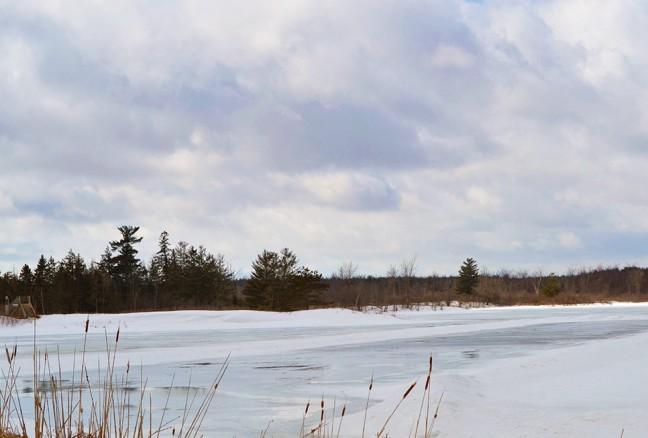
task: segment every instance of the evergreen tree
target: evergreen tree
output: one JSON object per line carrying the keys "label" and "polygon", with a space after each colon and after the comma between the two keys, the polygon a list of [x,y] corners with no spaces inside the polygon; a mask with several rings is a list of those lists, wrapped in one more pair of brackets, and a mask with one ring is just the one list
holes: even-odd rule
{"label": "evergreen tree", "polygon": [[555,274],[551,273],[546,279],[542,286],[540,291],[543,296],[551,298],[556,296],[560,291],[560,284]]}
{"label": "evergreen tree", "polygon": [[4,295],[12,299],[19,295],[20,282],[17,276],[12,272],[7,272],[2,275],[3,290]]}
{"label": "evergreen tree", "polygon": [[274,282],[274,290],[272,296],[272,310],[286,311],[291,309],[296,302],[296,298],[298,283],[298,274],[299,270],[297,256],[287,248],[283,248],[280,252],[277,259],[278,260],[276,276],[278,281]]}
{"label": "evergreen tree", "polygon": [[279,265],[278,255],[274,252],[263,250],[263,252],[257,256],[257,258],[253,263],[251,277],[246,284],[243,292],[248,306],[253,309],[261,309],[272,308],[274,301],[275,285],[278,281],[277,273]]}
{"label": "evergreen tree", "polygon": [[160,292],[159,304],[174,307],[179,305],[192,306],[218,306],[229,305],[233,302],[234,289],[234,274],[222,255],[214,255],[208,252],[206,248],[202,246],[195,247],[183,241],[178,242],[175,248],[168,248],[168,240],[161,236],[161,249],[152,257],[150,275],[154,292]]}
{"label": "evergreen tree", "polygon": [[169,234],[164,230],[160,235],[158,242],[159,246],[159,249],[153,257],[151,261],[150,270],[150,278],[153,286],[154,296],[153,301],[154,309],[158,307],[160,294],[164,299],[167,294],[170,264],[171,252],[169,238]]}
{"label": "evergreen tree", "polygon": [[300,267],[291,279],[291,290],[290,298],[287,302],[284,310],[307,309],[309,306],[321,303],[321,293],[330,287],[322,279],[322,275],[317,271],[304,267]]}
{"label": "evergreen tree", "polygon": [[459,270],[459,276],[456,289],[459,293],[467,295],[473,294],[479,282],[479,271],[476,260],[468,257],[463,263]]}
{"label": "evergreen tree", "polygon": [[168,273],[169,261],[170,250],[169,235],[167,231],[163,231],[159,238],[159,249],[156,254],[160,261],[161,275],[164,279]]}
{"label": "evergreen tree", "polygon": [[81,255],[69,250],[65,257],[59,262],[56,271],[54,281],[54,292],[55,297],[54,304],[55,308],[49,311],[65,313],[76,313],[88,310],[86,301],[87,286],[86,265]]}
{"label": "evergreen tree", "polygon": [[112,253],[108,245],[101,256],[99,263],[91,266],[90,273],[90,280],[93,286],[93,298],[96,312],[119,311],[123,309],[118,306],[118,301],[115,296],[116,291],[115,286],[116,282],[113,280]]}
{"label": "evergreen tree", "polygon": [[50,256],[47,261],[47,264],[45,272],[46,272],[46,280],[51,286],[54,282],[57,268],[57,263],[54,258]]}
{"label": "evergreen tree", "polygon": [[45,301],[46,292],[51,288],[51,274],[49,271],[48,263],[44,255],[41,255],[34,271],[34,290],[36,297],[36,307],[42,314],[46,314]]}
{"label": "evergreen tree", "polygon": [[113,270],[113,255],[109,244],[104,250],[104,251],[100,258],[99,267],[101,269],[108,274],[112,274]]}
{"label": "evergreen tree", "polygon": [[214,303],[218,306],[236,304],[236,298],[234,281],[235,277],[234,271],[226,261],[225,256],[220,253],[215,256],[210,255],[207,265],[210,276],[210,281],[213,287],[213,295]]}
{"label": "evergreen tree", "polygon": [[136,226],[121,226],[117,228],[121,234],[121,239],[109,243],[113,255],[110,260],[110,269],[113,276],[117,281],[122,292],[122,297],[125,301],[129,300],[131,309],[136,311],[137,307],[138,289],[140,281],[144,275],[144,270],[137,256],[138,251],[134,246],[142,241],[142,237],[136,237],[136,233],[139,231],[140,227]]}
{"label": "evergreen tree", "polygon": [[136,237],[135,235],[139,230],[140,227],[134,226],[120,226],[118,229],[122,235],[120,240],[110,242],[109,245],[114,255],[110,258],[112,267],[115,273],[125,279],[132,277],[140,270],[141,266],[140,261],[137,257],[138,251],[134,245],[142,241],[142,237]]}
{"label": "evergreen tree", "polygon": [[28,264],[24,264],[19,275],[20,285],[20,291],[21,295],[31,296],[33,287],[33,282],[34,280],[32,271]]}
{"label": "evergreen tree", "polygon": [[321,292],[327,288],[327,284],[323,283],[321,274],[305,267],[298,267],[298,260],[294,253],[287,248],[282,250],[279,254],[265,250],[259,255],[253,264],[251,277],[246,284],[243,292],[246,299],[246,303],[252,308],[280,311],[288,311],[307,308],[312,304],[318,302]]}

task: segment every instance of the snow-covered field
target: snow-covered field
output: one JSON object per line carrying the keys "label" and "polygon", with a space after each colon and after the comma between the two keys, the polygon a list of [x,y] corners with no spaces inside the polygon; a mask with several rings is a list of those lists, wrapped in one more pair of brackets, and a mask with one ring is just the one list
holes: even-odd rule
{"label": "snow-covered field", "polygon": [[[192,311],[90,316],[90,330],[86,360],[91,368],[105,357],[106,332],[110,341],[120,326],[118,362],[140,366],[158,410],[164,403],[173,375],[177,389],[171,391],[171,409],[181,410],[187,391],[199,393],[210,383],[228,353],[233,359],[203,429],[205,436],[255,436],[271,422],[269,437],[297,436],[305,403],[326,398],[326,407],[349,405],[340,436],[360,436],[368,383],[372,374],[375,381],[368,417],[368,436],[376,433],[407,386],[418,378],[419,385],[390,424],[391,437],[407,437],[416,419],[429,355],[434,356],[433,399],[445,392],[436,428],[439,437],[618,437],[623,427],[625,438],[648,435],[648,305],[617,304],[568,307],[535,307],[401,311],[393,313],[361,313],[337,309],[317,310],[282,314],[246,311]],[[80,349],[85,315],[54,315],[41,318],[35,326],[38,349],[59,350],[63,371],[72,371],[74,351]],[[34,328],[30,323],[0,327],[0,343],[18,346],[19,362],[23,370],[31,370]],[[32,384],[30,371],[26,371],[19,383],[27,392]],[[27,407],[29,396],[26,392],[23,403]],[[320,419],[317,411],[310,422]]]}

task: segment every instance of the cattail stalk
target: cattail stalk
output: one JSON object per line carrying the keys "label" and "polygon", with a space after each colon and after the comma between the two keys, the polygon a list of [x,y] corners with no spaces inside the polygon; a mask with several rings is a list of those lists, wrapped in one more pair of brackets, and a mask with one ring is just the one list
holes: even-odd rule
{"label": "cattail stalk", "polygon": [[393,410],[388,417],[384,424],[380,430],[377,435],[377,438],[379,438],[384,432],[389,422],[400,406],[403,402],[413,390],[417,383],[415,380],[409,387],[405,392]]}
{"label": "cattail stalk", "polygon": [[367,414],[369,405],[371,390],[372,392],[374,378],[372,373],[372,375],[370,380],[370,384],[368,389],[368,393],[366,401],[364,416],[363,423],[362,434],[362,438],[364,438],[365,433]]}

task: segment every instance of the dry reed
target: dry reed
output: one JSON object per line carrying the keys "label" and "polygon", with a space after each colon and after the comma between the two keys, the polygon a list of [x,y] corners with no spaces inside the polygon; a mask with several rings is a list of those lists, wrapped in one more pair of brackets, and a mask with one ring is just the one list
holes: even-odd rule
{"label": "dry reed", "polygon": [[[165,414],[169,399],[168,395],[158,424],[153,424],[152,401],[150,395],[147,400],[147,381],[141,374],[139,391],[133,401],[129,386],[132,379],[130,362],[126,366],[125,372],[119,377],[116,373],[116,362],[121,330],[117,330],[114,341],[110,342],[106,332],[106,355],[105,370],[98,366],[98,390],[93,389],[86,362],[86,353],[89,319],[85,320],[83,330],[83,345],[80,355],[81,361],[77,365],[77,352],[73,354],[70,383],[64,379],[59,349],[53,361],[48,351],[42,352],[37,349],[35,327],[33,346],[33,416],[34,426],[32,434],[28,434],[17,386],[20,370],[16,368],[17,347],[5,348],[7,367],[2,369],[4,385],[0,389],[0,438],[159,438],[164,430],[179,438],[194,438],[201,436],[199,431],[230,362],[229,356],[224,361],[202,400],[196,400],[196,394],[186,406],[181,417],[167,420]],[[181,425],[178,433],[169,425],[181,419]]]}

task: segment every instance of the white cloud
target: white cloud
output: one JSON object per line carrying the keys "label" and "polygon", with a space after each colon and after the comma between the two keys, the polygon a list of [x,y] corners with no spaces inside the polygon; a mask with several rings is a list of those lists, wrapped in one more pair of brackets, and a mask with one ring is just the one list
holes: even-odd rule
{"label": "white cloud", "polygon": [[474,57],[468,52],[460,47],[445,45],[441,45],[434,54],[431,61],[432,65],[436,67],[459,68],[464,68],[471,67],[474,63]]}
{"label": "white cloud", "polygon": [[558,235],[558,242],[562,247],[572,249],[581,247],[582,244],[581,241],[577,235],[571,232],[563,232]]}
{"label": "white cloud", "polygon": [[[146,1],[79,2],[25,1],[0,6],[0,205],[0,244],[15,249],[0,258],[0,268],[33,260],[42,252],[62,255],[71,245],[90,257],[100,254],[114,225],[140,223],[147,235],[144,254],[153,250],[154,236],[166,227],[174,239],[202,243],[231,257],[243,271],[261,248],[289,246],[326,273],[343,260],[354,260],[367,272],[379,273],[408,254],[418,253],[422,272],[451,272],[469,254],[490,266],[538,267],[559,271],[570,265],[646,260],[637,242],[648,241],[648,196],[644,187],[648,125],[646,55],[642,44],[648,7],[638,2],[611,1],[592,7],[591,1],[433,1],[393,2],[368,0],[323,2],[290,0],[279,2],[169,1],[153,5]],[[605,244],[616,247],[616,255],[604,250]]]}

